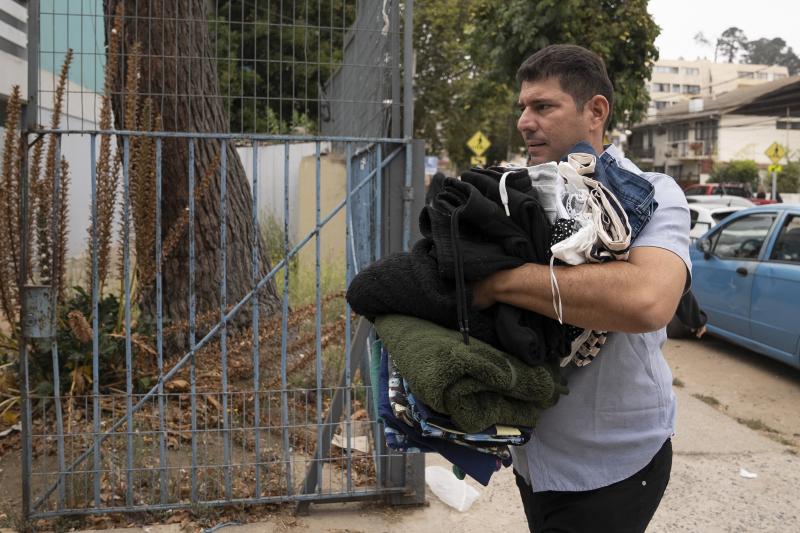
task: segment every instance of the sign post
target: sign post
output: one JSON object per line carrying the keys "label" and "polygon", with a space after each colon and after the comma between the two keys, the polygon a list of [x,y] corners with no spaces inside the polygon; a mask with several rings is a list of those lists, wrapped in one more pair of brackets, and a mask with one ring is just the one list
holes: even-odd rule
{"label": "sign post", "polygon": [[486,165],[486,158],[484,155],[491,145],[491,142],[486,138],[482,132],[478,131],[466,142],[467,147],[475,154],[470,159],[470,164],[473,166],[481,165],[482,166]]}
{"label": "sign post", "polygon": [[786,152],[783,146],[776,142],[773,142],[764,152],[767,157],[772,161],[772,165],[769,166],[768,170],[771,174],[772,183],[771,196],[772,200],[775,200],[777,196],[777,173],[781,171],[782,167],[777,163],[785,156]]}

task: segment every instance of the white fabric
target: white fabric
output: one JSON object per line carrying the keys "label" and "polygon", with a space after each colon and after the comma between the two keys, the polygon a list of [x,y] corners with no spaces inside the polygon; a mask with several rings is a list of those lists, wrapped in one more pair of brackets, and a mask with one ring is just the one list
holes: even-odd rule
{"label": "white fabric", "polygon": [[501,177],[499,185],[499,191],[500,197],[504,207],[506,215],[510,217],[509,202],[508,194],[506,186],[506,182],[507,176],[513,171],[509,171],[504,173]]}

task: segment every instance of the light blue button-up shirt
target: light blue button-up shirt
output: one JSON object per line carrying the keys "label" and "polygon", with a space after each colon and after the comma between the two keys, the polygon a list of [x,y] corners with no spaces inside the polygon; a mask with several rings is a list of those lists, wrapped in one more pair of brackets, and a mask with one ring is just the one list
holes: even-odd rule
{"label": "light blue button-up shirt", "polygon": [[[534,491],[584,491],[604,487],[627,478],[646,466],[664,443],[674,432],[676,401],[672,388],[672,374],[660,350],[666,340],[666,333],[663,329],[645,334],[610,333],[597,358],[590,364],[580,368],[572,365],[564,369],[570,393],[561,397],[556,405],[542,412],[530,442],[522,447],[512,447],[515,469],[530,482]],[[633,242],[632,247],[663,247],[677,255],[686,263],[687,275],[692,271],[689,256],[689,212],[684,194],[672,178],[662,174],[642,172],[613,145],[606,149],[624,168],[642,176],[654,185],[658,206],[649,222]]]}

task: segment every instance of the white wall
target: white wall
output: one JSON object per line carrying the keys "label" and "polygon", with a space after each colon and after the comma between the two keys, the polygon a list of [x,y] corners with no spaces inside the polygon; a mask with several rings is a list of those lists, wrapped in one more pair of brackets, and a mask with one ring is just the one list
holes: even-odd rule
{"label": "white wall", "polygon": [[780,130],[776,128],[777,117],[752,116],[744,115],[724,115],[720,120],[720,127],[718,141],[718,161],[723,162],[744,159],[751,159],[762,165],[768,165],[772,163],[764,152],[773,142],[777,142],[785,147],[794,160],[800,155],[800,130]]}
{"label": "white wall", "polygon": [[[263,143],[258,146],[258,198],[259,212],[261,216],[271,216],[282,225],[284,220],[285,174],[285,149],[284,144],[271,144]],[[296,207],[299,203],[298,194],[298,183],[301,162],[304,157],[316,155],[316,143],[312,142],[294,143],[289,145],[289,232],[290,240],[296,241],[299,236],[299,216]],[[253,164],[253,148],[251,144],[236,147],[240,157],[249,181],[252,186]],[[321,143],[320,149],[322,155],[330,151],[330,143]]]}

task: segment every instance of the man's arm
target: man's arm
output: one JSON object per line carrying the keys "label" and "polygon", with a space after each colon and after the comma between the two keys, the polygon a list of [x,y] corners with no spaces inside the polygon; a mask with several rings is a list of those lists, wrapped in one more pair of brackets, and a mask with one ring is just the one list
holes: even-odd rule
{"label": "man's arm", "polygon": [[[654,331],[666,325],[674,314],[685,286],[687,270],[683,260],[673,252],[662,248],[642,246],[631,249],[628,261],[616,261],[599,264],[589,264],[553,268],[560,292],[564,323],[590,329],[636,333]],[[499,272],[473,286],[473,306],[483,309],[498,301],[533,311],[557,319],[553,303],[549,265],[527,264],[518,268]]]}

